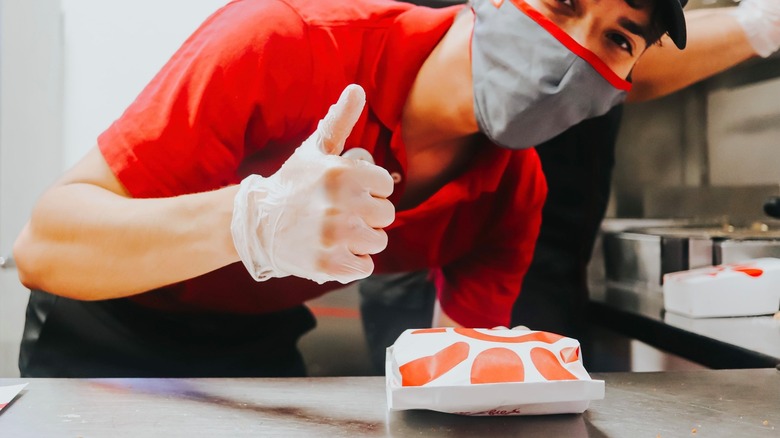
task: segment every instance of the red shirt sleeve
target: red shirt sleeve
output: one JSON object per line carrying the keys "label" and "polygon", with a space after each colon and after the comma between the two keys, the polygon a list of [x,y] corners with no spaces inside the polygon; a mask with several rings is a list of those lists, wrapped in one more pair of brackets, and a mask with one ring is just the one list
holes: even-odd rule
{"label": "red shirt sleeve", "polygon": [[512,307],[520,292],[524,276],[531,262],[541,223],[542,210],[547,192],[547,186],[537,154],[532,150],[513,152],[513,170],[506,173],[513,176],[504,178],[499,189],[508,193],[505,203],[496,203],[496,221],[484,240],[469,255],[432,272],[432,276],[443,311],[451,318],[463,326],[477,328],[491,328],[497,326],[510,326]]}
{"label": "red shirt sleeve", "polygon": [[281,1],[238,1],[225,6],[205,21],[174,55],[118,120],[98,137],[98,146],[111,169],[133,197],[165,197],[210,190],[238,182],[241,178],[239,167],[246,157],[268,144],[297,132],[297,117],[306,99],[305,88],[300,81],[311,78],[311,55],[307,45],[306,26],[297,14]]}

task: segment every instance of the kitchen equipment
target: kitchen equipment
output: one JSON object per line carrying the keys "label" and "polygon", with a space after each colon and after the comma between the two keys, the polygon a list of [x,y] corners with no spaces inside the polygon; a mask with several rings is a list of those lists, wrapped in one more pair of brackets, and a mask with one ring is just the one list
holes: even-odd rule
{"label": "kitchen equipment", "polygon": [[727,263],[734,263],[749,259],[764,257],[780,257],[780,224],[775,221],[757,221],[745,226],[711,223],[678,223],[669,225],[637,227],[604,232],[603,245],[605,268],[605,278],[608,286],[639,290],[661,292],[664,274],[702,267]]}
{"label": "kitchen equipment", "polygon": [[776,196],[772,196],[767,199],[764,204],[763,209],[766,214],[771,217],[776,218],[780,218],[780,197]]}

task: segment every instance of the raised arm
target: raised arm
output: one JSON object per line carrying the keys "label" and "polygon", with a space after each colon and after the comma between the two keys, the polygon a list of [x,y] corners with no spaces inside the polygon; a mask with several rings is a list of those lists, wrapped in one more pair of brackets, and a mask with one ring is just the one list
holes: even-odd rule
{"label": "raised arm", "polygon": [[750,58],[757,56],[766,57],[780,49],[780,0],[742,0],[738,7],[694,10],[686,13],[688,32],[688,47],[680,52],[666,37],[661,46],[650,47],[637,64],[633,76],[634,88],[629,96],[629,101],[638,101],[647,100],[668,94],[728,69]]}
{"label": "raised arm", "polygon": [[629,102],[645,101],[664,96],[730,68],[756,55],[741,26],[731,12],[732,8],[692,10],[686,13],[688,36],[687,47],[683,50],[678,50],[667,36],[663,38],[661,44],[650,47],[638,62],[632,75],[633,88],[628,97]]}

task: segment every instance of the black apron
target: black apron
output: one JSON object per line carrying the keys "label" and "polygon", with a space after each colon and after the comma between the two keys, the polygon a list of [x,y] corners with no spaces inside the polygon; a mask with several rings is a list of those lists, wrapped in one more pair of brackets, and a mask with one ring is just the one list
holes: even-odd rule
{"label": "black apron", "polygon": [[300,336],[315,327],[315,319],[305,306],[265,315],[203,314],[181,314],[158,311],[143,307],[127,299],[96,301],[79,301],[32,290],[28,305],[19,361],[21,377],[264,377],[305,376],[305,365],[296,345]]}
{"label": "black apron", "polygon": [[520,295],[513,309],[512,322],[538,330],[543,330],[577,338],[584,344],[587,340],[587,305],[588,301],[587,270],[596,237],[608,205],[617,134],[622,114],[622,107],[616,107],[604,116],[586,120],[537,148],[548,186],[548,194],[542,213],[542,224],[531,264],[523,282]]}

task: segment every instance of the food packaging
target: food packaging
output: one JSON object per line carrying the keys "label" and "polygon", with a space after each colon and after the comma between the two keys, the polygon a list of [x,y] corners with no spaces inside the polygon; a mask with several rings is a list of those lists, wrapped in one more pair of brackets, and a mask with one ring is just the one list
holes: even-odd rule
{"label": "food packaging", "polygon": [[405,330],[387,351],[386,362],[386,384],[388,409],[393,410],[423,409],[465,415],[528,415],[574,413],[582,413],[588,408],[590,401],[604,398],[604,381],[592,380],[582,365],[580,347],[578,340],[547,332],[523,330],[494,329],[434,328]]}
{"label": "food packaging", "polygon": [[776,313],[780,307],[780,258],[758,258],[739,263],[714,266],[666,274],[663,283],[664,306],[667,311],[694,318],[750,316]]}
{"label": "food packaging", "polygon": [[26,383],[17,385],[0,387],[0,412],[13,401],[13,400],[27,385]]}

